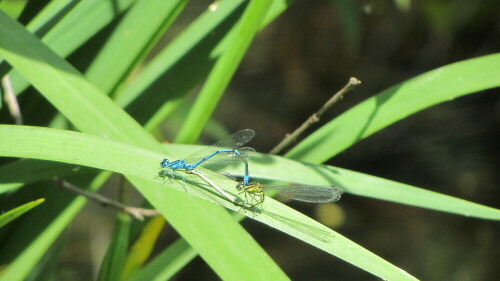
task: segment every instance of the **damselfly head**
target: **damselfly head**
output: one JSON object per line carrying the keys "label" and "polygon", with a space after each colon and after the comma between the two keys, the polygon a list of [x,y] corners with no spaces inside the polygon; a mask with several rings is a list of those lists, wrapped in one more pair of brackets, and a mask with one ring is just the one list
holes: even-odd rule
{"label": "damselfly head", "polygon": [[236,189],[239,191],[241,191],[245,186],[243,182],[239,182],[236,186]]}
{"label": "damselfly head", "polygon": [[166,168],[168,166],[169,162],[169,160],[167,159],[163,159],[160,164],[160,165],[162,168]]}

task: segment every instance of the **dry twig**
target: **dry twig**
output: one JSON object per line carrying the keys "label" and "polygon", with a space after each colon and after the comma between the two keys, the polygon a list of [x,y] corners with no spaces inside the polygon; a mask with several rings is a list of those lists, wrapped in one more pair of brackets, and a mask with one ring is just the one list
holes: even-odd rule
{"label": "dry twig", "polygon": [[321,116],[333,105],[339,101],[348,92],[361,83],[357,78],[351,77],[349,81],[343,88],[333,95],[331,99],[326,102],[318,111],[313,114],[298,128],[291,134],[287,134],[284,139],[269,152],[271,154],[277,154],[282,151],[285,147],[289,145],[294,141],[308,128],[313,124],[319,121]]}
{"label": "dry twig", "polygon": [[133,217],[139,220],[143,220],[145,216],[146,217],[152,216],[156,216],[160,214],[158,210],[146,209],[128,206],[98,194],[85,191],[60,178],[53,178],[53,182],[59,186],[71,192],[81,195],[102,205],[103,206],[108,206],[124,212]]}

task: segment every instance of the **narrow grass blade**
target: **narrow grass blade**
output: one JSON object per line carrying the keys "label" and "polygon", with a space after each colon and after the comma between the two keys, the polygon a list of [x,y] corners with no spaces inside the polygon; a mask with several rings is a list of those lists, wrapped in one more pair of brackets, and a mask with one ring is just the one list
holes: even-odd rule
{"label": "narrow grass blade", "polygon": [[207,80],[193,106],[177,137],[175,142],[180,143],[193,143],[198,139],[206,125],[206,124],[239,64],[258,30],[270,7],[272,2],[265,0],[253,0],[249,4],[245,12],[232,31],[227,43],[227,48],[217,61]]}
{"label": "narrow grass blade", "polygon": [[27,212],[45,201],[46,200],[42,198],[22,205],[18,207],[0,215],[0,227],[2,227],[16,218]]}

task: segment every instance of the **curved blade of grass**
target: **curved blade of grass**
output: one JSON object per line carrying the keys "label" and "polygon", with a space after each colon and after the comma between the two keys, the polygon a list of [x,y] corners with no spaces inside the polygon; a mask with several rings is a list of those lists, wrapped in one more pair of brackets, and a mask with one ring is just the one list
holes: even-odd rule
{"label": "curved blade of grass", "polygon": [[90,81],[105,93],[111,93],[114,88],[118,86],[139,62],[149,51],[157,41],[162,34],[177,16],[188,1],[184,0],[167,1],[161,0],[150,0],[148,1],[140,1],[132,7],[128,11],[102,49],[87,70],[85,76]]}
{"label": "curved blade of grass", "polygon": [[0,215],[0,228],[2,227],[11,221],[32,209],[45,201],[46,200],[42,198],[22,205],[18,207]]}
{"label": "curved blade of grass", "polygon": [[[157,152],[95,136],[75,132],[33,127],[0,125],[0,135],[10,135],[8,140],[0,138],[0,155],[11,157],[23,157],[59,161],[104,169],[140,178],[151,183],[156,186],[154,191],[158,199],[155,205],[161,212],[165,204],[169,203],[163,195],[168,188],[164,188],[155,177],[155,162],[162,154]],[[246,210],[240,210],[247,216],[260,221],[340,258],[373,274],[385,279],[398,280],[415,280],[412,276],[339,234],[296,211],[270,198],[264,202],[262,213],[256,213]],[[200,197],[233,210],[239,210],[239,208],[226,200],[210,187],[206,187],[200,179],[186,175],[186,186],[174,183],[171,187],[180,191],[175,193],[184,195],[193,206],[199,206]],[[238,233],[231,231],[230,235],[211,237],[215,240],[222,240],[224,246],[217,250],[225,252],[224,247],[236,247],[241,256],[237,261],[244,259],[252,247],[257,247],[251,239],[253,245],[235,243],[243,238],[244,233]],[[219,187],[236,196],[235,182],[222,175],[200,168],[201,172],[212,179]],[[254,268],[247,268],[252,264],[245,264],[245,269],[239,269],[239,274],[247,274],[250,279],[260,278],[262,269]],[[226,229],[219,222],[220,217],[214,218],[209,217],[209,225]],[[182,215],[190,218],[199,215],[191,211]],[[306,175],[304,169],[292,171],[298,175]],[[260,259],[268,257],[263,253]],[[208,231],[202,236],[211,235]]]}
{"label": "curved blade of grass", "polygon": [[[282,157],[256,153],[252,158],[251,173],[253,178],[258,178],[268,180],[282,181],[294,183],[316,185],[336,185],[340,187],[347,193],[377,199],[455,214],[484,219],[500,220],[500,210],[458,198],[397,182],[332,166],[320,165],[296,161]],[[171,149],[187,153],[193,150],[193,146],[188,145],[170,144]],[[225,168],[225,171],[242,176],[242,165],[238,165]]]}
{"label": "curved blade of grass", "polygon": [[333,120],[309,136],[288,152],[286,156],[292,158],[315,163],[324,162],[355,143],[392,124],[412,114],[437,104],[468,94],[500,86],[500,53],[459,62],[430,71],[390,88],[362,102]]}
{"label": "curved blade of grass", "polygon": [[[164,183],[169,183],[157,177],[160,171],[158,159],[164,158],[165,154],[163,153],[96,136],[78,132],[63,130],[40,127],[8,125],[0,125],[0,135],[9,136],[9,138],[0,138],[0,157],[18,157],[63,162],[69,164],[80,165],[110,171],[143,179],[154,184],[155,194],[164,193],[172,188],[165,188]],[[185,193],[182,184],[171,183],[169,186]],[[203,182],[194,176],[189,177],[186,173],[186,180],[192,178],[194,183]],[[201,197],[202,193],[193,192]]]}
{"label": "curved blade of grass", "polygon": [[[112,102],[108,97],[91,85],[73,68],[55,54],[21,26],[0,12],[0,53],[12,66],[18,70],[59,110],[82,131],[124,141],[155,150],[160,154],[161,146],[134,121]],[[250,238],[239,224],[235,223],[227,212],[218,206],[169,189],[158,190],[158,185],[141,177],[127,174],[127,178],[162,214],[166,214],[174,228],[192,245],[205,260],[222,278],[229,279],[241,278],[241,276],[251,276],[258,271],[259,277],[265,279],[286,279],[285,275],[256,242]],[[166,157],[157,155],[148,167],[157,165],[157,160]],[[241,249],[245,249],[245,255],[241,256]],[[191,220],[185,220],[187,214]],[[71,145],[78,146],[77,142]],[[151,171],[157,171],[156,167]]]}
{"label": "curved blade of grass", "polygon": [[216,63],[194,104],[188,116],[174,142],[181,143],[193,143],[198,139],[206,125],[206,124],[222,95],[248,48],[264,19],[271,5],[272,1],[262,0],[253,0],[249,4],[245,12],[238,23],[235,25],[227,42],[228,46]]}

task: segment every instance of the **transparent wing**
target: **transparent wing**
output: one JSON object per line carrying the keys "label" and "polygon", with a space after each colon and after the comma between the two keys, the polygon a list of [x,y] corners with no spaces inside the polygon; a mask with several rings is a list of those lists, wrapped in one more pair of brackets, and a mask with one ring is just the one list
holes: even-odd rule
{"label": "transparent wing", "polygon": [[255,132],[251,129],[244,129],[237,132],[226,138],[219,141],[212,145],[214,147],[237,148],[241,147],[244,145],[254,138],[255,134]]}
{"label": "transparent wing", "polygon": [[[228,137],[217,142],[211,146],[196,152],[183,160],[187,162],[185,163],[191,164],[195,163],[205,157],[221,149],[233,149],[238,148],[244,158],[248,159],[255,150],[249,147],[239,148],[249,142],[255,136],[255,132],[250,129],[245,129],[237,132],[233,134]],[[241,161],[238,155],[234,153],[220,153],[204,162],[203,161],[203,165],[211,164],[224,165],[235,163],[235,161]]]}
{"label": "transparent wing", "polygon": [[264,190],[276,190],[280,194],[284,196],[295,200],[313,203],[335,202],[339,200],[343,192],[340,188],[333,186],[325,186],[303,185],[264,185]]}
{"label": "transparent wing", "polygon": [[[242,163],[240,156],[233,152],[228,153],[220,153],[209,159],[200,164],[202,166],[209,169],[214,170],[227,166],[235,164]],[[250,159],[255,151],[255,149],[248,147],[242,147],[237,149],[243,159],[247,160]]]}

